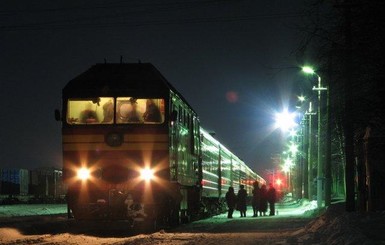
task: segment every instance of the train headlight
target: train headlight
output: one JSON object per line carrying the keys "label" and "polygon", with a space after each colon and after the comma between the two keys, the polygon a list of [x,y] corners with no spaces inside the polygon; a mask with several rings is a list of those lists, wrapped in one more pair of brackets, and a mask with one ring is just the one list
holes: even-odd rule
{"label": "train headlight", "polygon": [[82,168],[78,170],[77,173],[77,177],[82,180],[86,180],[90,178],[90,170],[85,168]]}
{"label": "train headlight", "polygon": [[153,179],[154,175],[154,174],[153,170],[152,170],[148,168],[144,168],[146,169],[142,169],[140,172],[141,179],[148,181]]}

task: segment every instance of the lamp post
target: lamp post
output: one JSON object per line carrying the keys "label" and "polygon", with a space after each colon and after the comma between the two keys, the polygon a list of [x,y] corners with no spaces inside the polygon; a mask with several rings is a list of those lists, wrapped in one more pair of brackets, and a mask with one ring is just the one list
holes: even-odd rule
{"label": "lamp post", "polygon": [[302,71],[308,74],[312,74],[317,76],[318,78],[318,87],[313,87],[313,90],[318,91],[318,104],[317,108],[318,120],[318,124],[317,129],[318,127],[317,138],[317,207],[320,208],[322,207],[323,195],[322,196],[323,184],[324,177],[323,168],[322,154],[321,141],[321,125],[322,127],[321,118],[321,91],[324,91],[328,89],[323,87],[322,86],[321,77],[310,67],[306,66],[302,68]]}
{"label": "lamp post", "polygon": [[312,131],[313,127],[312,118],[316,113],[313,112],[312,103],[313,102],[309,102],[309,107],[305,114],[306,115],[308,119],[307,130],[307,164],[307,177],[307,184],[308,196],[310,199],[313,195],[312,180],[313,182],[313,173],[312,169],[313,163],[313,142],[312,135],[313,135]]}

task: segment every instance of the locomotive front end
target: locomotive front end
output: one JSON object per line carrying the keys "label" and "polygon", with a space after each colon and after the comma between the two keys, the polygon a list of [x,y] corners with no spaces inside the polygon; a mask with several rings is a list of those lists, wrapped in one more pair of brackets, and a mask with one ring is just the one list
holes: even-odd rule
{"label": "locomotive front end", "polygon": [[[143,83],[143,77],[148,79],[149,75],[138,77],[137,73],[140,66],[128,66],[122,65],[96,65],[70,82],[63,90],[62,142],[63,148],[63,178],[68,187],[67,200],[69,210],[76,219],[90,219],[131,220],[141,218],[153,218],[158,215],[159,201],[165,198],[159,197],[160,189],[168,188],[169,170],[169,147],[168,126],[166,122],[167,90],[159,89],[156,84],[152,87]],[[143,91],[142,87],[146,85],[147,89]]]}

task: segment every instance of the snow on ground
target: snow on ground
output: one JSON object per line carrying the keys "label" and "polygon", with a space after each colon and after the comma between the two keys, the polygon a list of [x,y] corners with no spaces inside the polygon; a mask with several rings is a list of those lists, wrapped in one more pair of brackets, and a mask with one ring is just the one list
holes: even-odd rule
{"label": "snow on ground", "polygon": [[[219,244],[223,245],[240,244],[277,244],[281,245],[296,244],[329,244],[333,245],[346,244],[372,245],[385,244],[385,212],[367,213],[346,213],[344,203],[333,204],[325,211],[318,211],[314,202],[303,201],[286,203],[277,207],[278,215],[254,218],[250,217],[252,212],[250,207],[246,218],[227,219],[225,214],[220,215],[207,219],[180,226],[176,229],[164,230],[151,234],[132,234],[128,236],[121,235],[117,236],[106,234],[95,234],[88,232],[74,232],[68,231],[64,228],[56,232],[41,230],[37,234],[23,232],[18,226],[17,222],[13,222],[11,226],[7,227],[7,222],[0,222],[0,244],[113,244],[117,245],[130,244],[148,244],[189,245],[195,244],[200,245]],[[17,216],[40,214],[66,214],[66,205],[14,205],[12,206],[0,206],[0,221],[17,219]],[[45,225],[50,227],[50,222]]]}
{"label": "snow on ground", "polygon": [[344,244],[352,244],[368,245],[385,244],[385,212],[366,213],[352,212],[345,212],[345,203],[336,203],[338,204],[331,205],[324,213],[313,220],[306,226],[293,233],[291,241],[297,244],[296,242],[301,242],[298,244],[312,244],[315,242],[321,242],[321,244],[335,245]]}
{"label": "snow on ground", "polygon": [[0,205],[0,217],[16,217],[20,216],[41,215],[61,214],[65,214],[67,211],[67,205],[65,204],[19,204],[17,205]]}
{"label": "snow on ground", "polygon": [[[16,217],[20,216],[41,215],[62,214],[66,214],[67,210],[67,204],[19,204],[17,205],[0,205],[0,217]],[[316,209],[316,201],[311,202],[304,200],[299,202],[293,201],[289,202],[285,202],[284,205],[277,204],[277,211],[279,216],[275,217],[280,217],[288,215],[312,215],[312,210]],[[216,218],[221,219],[227,215],[225,213],[220,215],[216,216]],[[248,215],[251,216],[251,209],[249,206],[248,211]]]}

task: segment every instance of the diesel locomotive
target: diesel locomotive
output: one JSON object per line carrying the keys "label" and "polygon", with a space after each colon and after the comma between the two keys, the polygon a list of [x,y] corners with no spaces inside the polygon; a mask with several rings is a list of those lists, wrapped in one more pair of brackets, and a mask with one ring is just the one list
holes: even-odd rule
{"label": "diesel locomotive", "polygon": [[163,76],[151,63],[126,63],[110,64],[104,63],[93,66],[67,83],[62,92],[62,110],[55,110],[55,116],[62,124],[63,180],[67,187],[67,200],[69,213],[77,220],[141,220],[160,225],[164,224],[173,225],[226,211],[223,199],[228,187],[233,186],[236,192],[241,184],[245,185],[247,191],[251,194],[252,182],[257,181],[262,184],[266,181],[251,169],[239,158],[200,126],[200,121],[196,112],[183,97]]}

